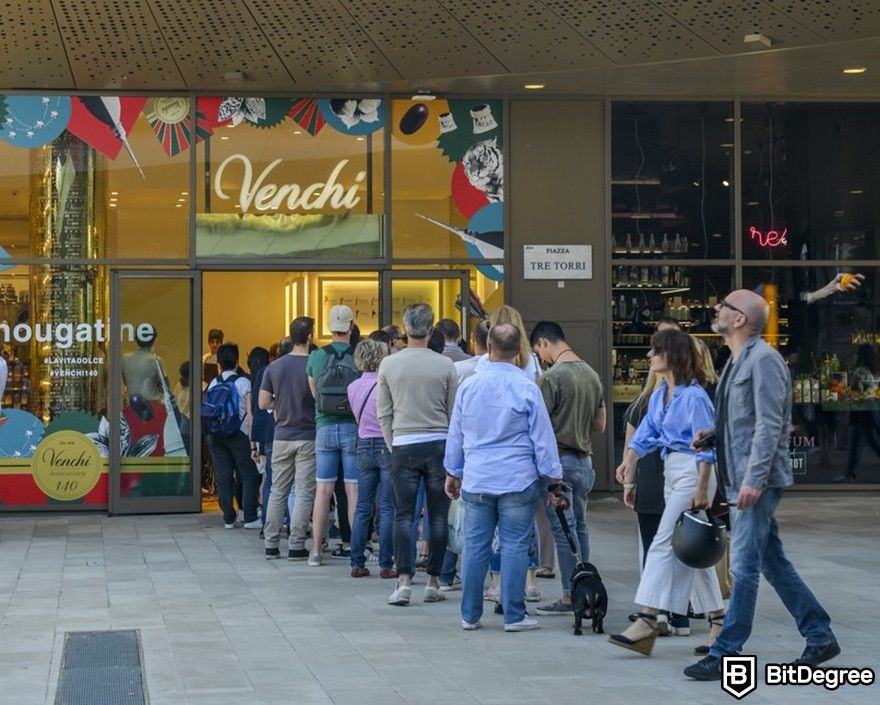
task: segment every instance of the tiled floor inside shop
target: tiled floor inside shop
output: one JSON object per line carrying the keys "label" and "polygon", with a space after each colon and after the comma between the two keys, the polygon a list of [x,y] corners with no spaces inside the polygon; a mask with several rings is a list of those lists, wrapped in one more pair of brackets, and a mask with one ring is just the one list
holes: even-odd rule
{"label": "tiled floor inside shop", "polygon": [[[384,604],[392,584],[377,577],[350,579],[347,562],[328,559],[321,569],[284,561],[265,561],[256,531],[224,530],[218,514],[123,517],[65,515],[0,517],[0,702],[15,705],[54,703],[65,631],[140,629],[149,701],[153,705],[257,705],[477,703],[535,704],[716,703],[729,701],[717,684],[688,682],[680,673],[705,633],[701,623],[691,638],[670,637],[659,641],[651,659],[612,648],[601,635],[572,636],[567,618],[544,618],[541,632],[506,634],[489,608],[481,631],[464,632],[459,628],[458,593],[450,593],[446,603],[424,605],[417,586],[413,605],[402,609]],[[830,611],[843,652],[833,665],[878,667],[880,653],[880,497],[790,493],[779,511],[783,537],[791,557]],[[590,512],[593,559],[602,572],[610,597],[609,629],[624,627],[638,579],[634,518],[616,499],[594,500]],[[754,633],[746,652],[759,654],[759,663],[791,660],[801,653],[802,641],[774,593],[764,584],[761,590]],[[770,687],[762,685],[745,700],[749,703],[880,703],[880,685],[868,687],[846,687],[831,693],[817,687]],[[555,581],[541,580],[546,597],[555,598],[560,585]]]}

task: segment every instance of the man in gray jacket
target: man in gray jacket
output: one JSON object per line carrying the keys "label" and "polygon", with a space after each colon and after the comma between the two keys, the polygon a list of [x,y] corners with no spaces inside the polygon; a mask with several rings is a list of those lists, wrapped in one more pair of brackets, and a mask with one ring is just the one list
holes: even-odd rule
{"label": "man in gray jacket", "polygon": [[[730,570],[734,578],[733,590],[721,632],[705,658],[683,670],[686,676],[699,680],[721,679],[721,657],[738,653],[749,637],[752,629],[760,574],[765,576],[794,618],[807,646],[795,663],[815,666],[838,656],[840,649],[830,626],[830,618],[785,555],[774,516],[783,488],[793,483],[789,454],[789,433],[792,405],[792,385],[788,369],[782,357],[761,338],[768,316],[768,306],[764,299],[752,291],[736,290],[716,305],[712,329],[723,337],[731,352],[731,357],[723,372],[716,391],[715,444],[720,484],[724,484],[730,508],[732,525]],[[709,432],[701,430],[694,442],[698,442]]]}
{"label": "man in gray jacket", "polygon": [[391,450],[391,479],[395,508],[394,533],[394,554],[399,576],[398,585],[388,600],[389,604],[401,606],[409,604],[411,577],[414,572],[412,527],[419,486],[424,480],[430,532],[425,602],[437,602],[445,599],[438,582],[447,545],[449,500],[445,491],[446,472],[443,463],[447,435],[458,383],[455,367],[451,359],[426,348],[433,329],[434,313],[428,304],[413,304],[404,311],[403,320],[409,343],[407,348],[383,359],[378,371],[377,394],[377,414],[386,443]]}

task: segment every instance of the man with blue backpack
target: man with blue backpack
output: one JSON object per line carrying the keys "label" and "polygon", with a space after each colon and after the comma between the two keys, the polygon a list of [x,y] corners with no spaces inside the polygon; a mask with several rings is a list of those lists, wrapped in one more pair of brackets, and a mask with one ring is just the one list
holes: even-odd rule
{"label": "man with blue backpack", "polygon": [[219,504],[223,513],[225,529],[235,529],[236,514],[233,504],[234,478],[237,473],[242,485],[242,509],[244,513],[244,529],[262,529],[262,523],[257,516],[257,500],[260,481],[259,473],[252,458],[249,437],[251,425],[251,381],[245,376],[239,376],[236,372],[239,361],[238,345],[226,342],[217,349],[217,359],[221,374],[211,382],[204,395],[201,407],[202,427],[207,436],[208,447],[214,464]]}
{"label": "man with blue backpack", "polygon": [[[311,566],[320,566],[322,562],[322,542],[328,515],[330,501],[340,470],[343,476],[348,504],[348,519],[351,524],[357,501],[358,476],[356,446],[357,438],[356,424],[347,396],[347,386],[361,375],[354,363],[354,349],[350,343],[353,324],[353,313],[347,305],[335,305],[330,309],[327,325],[332,337],[331,343],[311,352],[306,367],[310,388],[315,399],[316,437],[316,493],[312,518],[313,546],[307,562]],[[332,554],[334,558],[350,559],[350,551],[341,543]]]}

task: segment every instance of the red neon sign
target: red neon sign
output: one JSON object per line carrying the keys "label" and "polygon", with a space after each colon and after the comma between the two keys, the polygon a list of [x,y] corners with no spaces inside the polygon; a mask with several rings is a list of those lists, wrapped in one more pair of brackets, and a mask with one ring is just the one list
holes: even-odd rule
{"label": "red neon sign", "polygon": [[758,245],[762,247],[776,247],[783,246],[788,244],[786,239],[787,231],[787,227],[780,232],[775,230],[770,230],[765,233],[763,233],[755,227],[751,225],[749,232],[752,239],[757,241]]}

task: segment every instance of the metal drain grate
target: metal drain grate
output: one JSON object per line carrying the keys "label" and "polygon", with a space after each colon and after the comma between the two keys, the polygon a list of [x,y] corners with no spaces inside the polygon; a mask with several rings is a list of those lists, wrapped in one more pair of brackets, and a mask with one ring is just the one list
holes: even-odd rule
{"label": "metal drain grate", "polygon": [[145,705],[145,698],[139,637],[136,629],[92,632],[68,632],[65,637],[61,670],[55,705]]}

